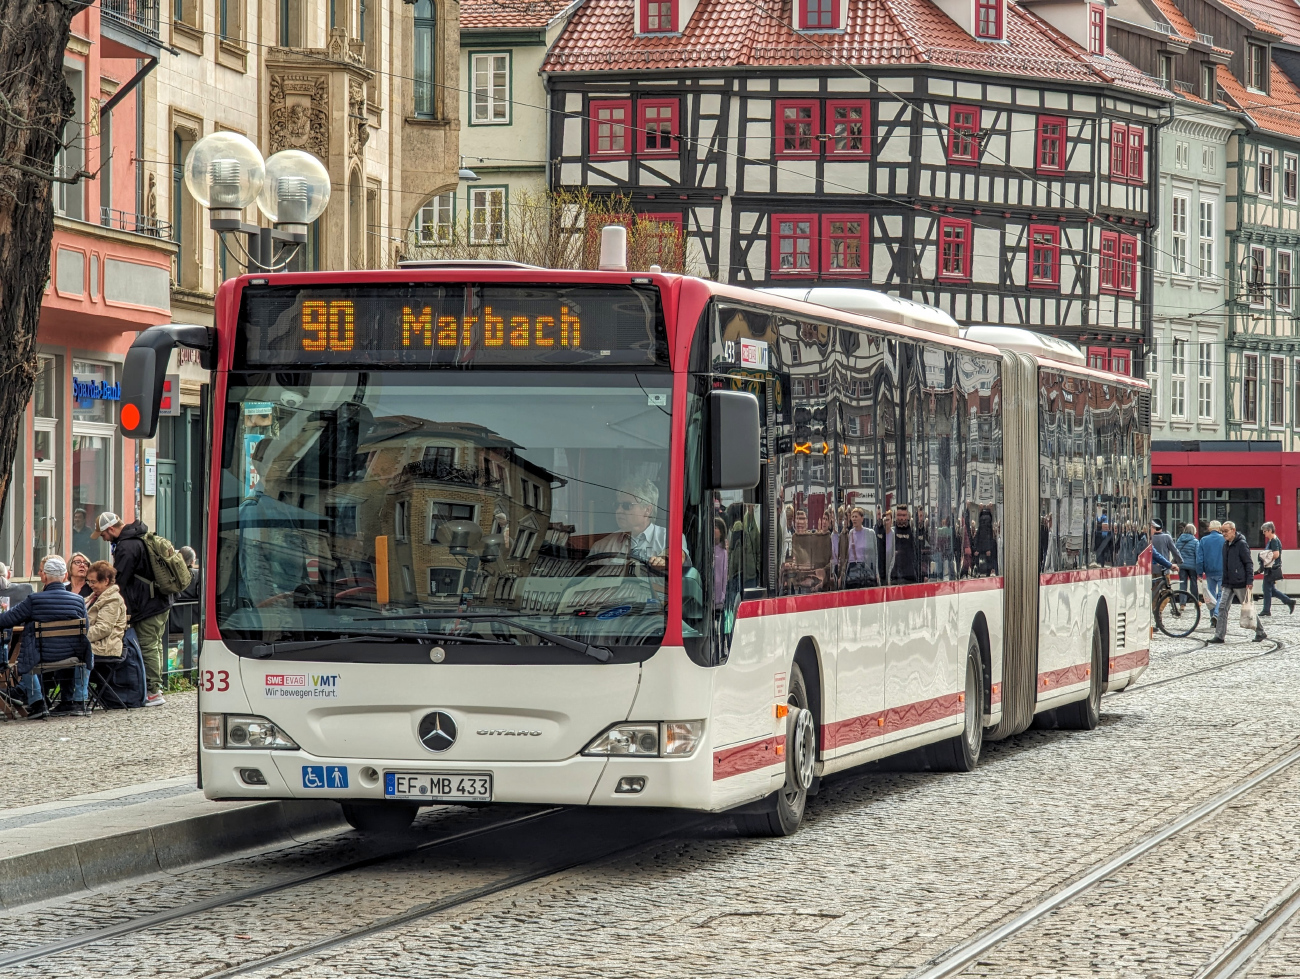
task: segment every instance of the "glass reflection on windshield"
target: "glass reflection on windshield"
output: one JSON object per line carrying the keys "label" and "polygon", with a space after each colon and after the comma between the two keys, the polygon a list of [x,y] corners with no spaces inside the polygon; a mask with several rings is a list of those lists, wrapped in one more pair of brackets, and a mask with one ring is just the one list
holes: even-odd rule
{"label": "glass reflection on windshield", "polygon": [[[402,621],[412,613],[503,612],[553,632],[604,643],[653,643],[664,634],[670,374],[662,373],[372,373],[232,375],[228,398],[218,564],[218,623],[228,638],[263,642],[319,638],[364,630],[451,632],[451,620]],[[537,641],[504,622],[461,622],[465,633]]]}

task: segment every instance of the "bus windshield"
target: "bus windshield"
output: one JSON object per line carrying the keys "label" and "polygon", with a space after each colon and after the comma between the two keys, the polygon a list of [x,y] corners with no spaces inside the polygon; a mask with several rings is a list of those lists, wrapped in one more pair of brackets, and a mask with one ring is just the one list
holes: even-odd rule
{"label": "bus windshield", "polygon": [[536,645],[536,637],[511,625],[509,618],[555,633],[607,645],[655,644],[664,636],[671,376],[667,371],[474,372],[376,371],[231,374],[226,405],[220,511],[216,622],[227,639],[267,642],[322,639],[365,631],[448,633],[457,612],[500,612],[507,620],[461,620],[466,633]]}

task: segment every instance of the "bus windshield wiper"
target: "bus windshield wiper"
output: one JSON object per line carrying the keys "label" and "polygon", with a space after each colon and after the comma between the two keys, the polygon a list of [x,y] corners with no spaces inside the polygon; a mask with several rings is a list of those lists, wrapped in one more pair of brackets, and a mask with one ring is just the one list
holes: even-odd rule
{"label": "bus windshield wiper", "polygon": [[508,614],[488,612],[458,612],[445,614],[431,613],[393,616],[380,619],[363,619],[358,621],[444,620],[491,621],[503,622],[546,641],[588,656],[602,663],[610,662],[613,658],[613,651],[607,647],[571,638],[544,630],[519,622],[516,617]]}
{"label": "bus windshield wiper", "polygon": [[344,642],[395,642],[403,640],[425,640],[457,642],[461,643],[472,642],[494,645],[514,645],[508,641],[461,635],[430,633],[407,634],[355,633],[322,640],[292,641],[255,645],[252,650],[252,656],[259,659],[270,658],[277,652],[297,651],[323,647]]}

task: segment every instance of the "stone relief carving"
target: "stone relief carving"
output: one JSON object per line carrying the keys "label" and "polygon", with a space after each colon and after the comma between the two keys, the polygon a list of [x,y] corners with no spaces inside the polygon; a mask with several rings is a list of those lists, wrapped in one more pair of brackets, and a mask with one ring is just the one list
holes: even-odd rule
{"label": "stone relief carving", "polygon": [[150,220],[150,226],[155,228],[158,215],[158,208],[157,185],[155,173],[148,173],[147,185],[145,213]]}
{"label": "stone relief carving", "polygon": [[270,76],[269,138],[271,153],[288,148],[308,150],[328,165],[329,139],[328,81],[325,76],[305,74],[283,74]]}
{"label": "stone relief carving", "polygon": [[365,89],[357,80],[349,80],[348,128],[350,149],[353,155],[360,156],[370,137]]}

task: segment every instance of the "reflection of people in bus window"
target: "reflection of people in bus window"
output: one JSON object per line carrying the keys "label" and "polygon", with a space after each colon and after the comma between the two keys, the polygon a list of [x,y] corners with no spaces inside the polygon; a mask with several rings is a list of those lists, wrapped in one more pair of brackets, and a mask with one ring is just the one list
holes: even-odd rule
{"label": "reflection of people in bus window", "polygon": [[903,503],[896,506],[892,535],[893,545],[889,567],[890,571],[889,580],[891,584],[910,584],[919,582],[921,573],[919,562],[919,549],[915,529],[911,523],[908,507]]}
{"label": "reflection of people in bus window", "polygon": [[997,538],[992,513],[988,507],[983,507],[979,514],[973,554],[976,574],[980,576],[995,576],[998,572]]}
{"label": "reflection of people in bus window", "polygon": [[720,517],[715,517],[713,521],[713,603],[716,609],[726,605],[727,593],[728,563],[727,532],[725,521]]}

